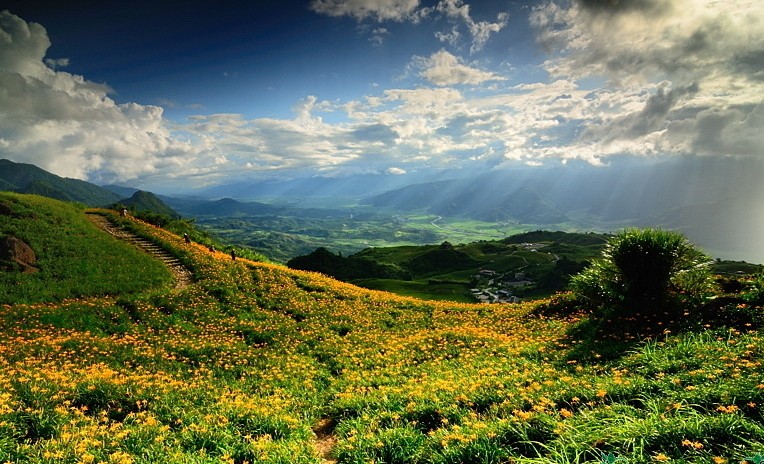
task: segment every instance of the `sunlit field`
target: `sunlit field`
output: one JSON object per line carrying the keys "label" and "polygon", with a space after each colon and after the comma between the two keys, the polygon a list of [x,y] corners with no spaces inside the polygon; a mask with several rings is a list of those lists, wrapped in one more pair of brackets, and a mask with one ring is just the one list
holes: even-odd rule
{"label": "sunlit field", "polygon": [[[659,462],[734,463],[764,458],[764,341],[756,317],[709,324],[681,332],[662,319],[642,332],[627,329],[607,333],[608,321],[592,321],[584,308],[570,307],[569,295],[515,305],[479,305],[423,301],[355,287],[318,275],[214,253],[160,229],[125,219],[126,225],[171,250],[192,269],[196,282],[178,291],[161,284],[135,293],[0,305],[0,462],[67,463],[541,463]],[[760,313],[761,279],[742,281],[751,303],[735,303],[740,314]],[[313,428],[327,423],[333,446],[325,453]],[[59,219],[79,221],[84,212],[68,210]],[[30,209],[34,200],[22,197]]]}

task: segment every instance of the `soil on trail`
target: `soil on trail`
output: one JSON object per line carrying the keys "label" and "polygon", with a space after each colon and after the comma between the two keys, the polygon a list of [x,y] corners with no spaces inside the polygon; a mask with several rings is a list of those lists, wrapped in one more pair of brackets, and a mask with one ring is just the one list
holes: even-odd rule
{"label": "soil on trail", "polygon": [[89,220],[116,238],[123,240],[139,248],[163,262],[173,274],[175,283],[174,287],[177,289],[183,288],[193,283],[192,272],[186,267],[175,257],[167,251],[148,240],[138,236],[112,223],[104,216],[97,214],[87,214]]}
{"label": "soil on trail", "polygon": [[316,449],[324,464],[333,464],[337,463],[337,460],[331,457],[331,452],[337,440],[334,434],[334,430],[336,423],[331,419],[325,418],[318,421],[318,423],[312,428],[316,436],[314,443]]}

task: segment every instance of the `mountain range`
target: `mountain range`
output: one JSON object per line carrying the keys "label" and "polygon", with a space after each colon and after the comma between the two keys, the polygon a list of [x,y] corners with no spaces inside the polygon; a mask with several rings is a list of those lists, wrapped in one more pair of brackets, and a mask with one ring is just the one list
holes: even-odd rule
{"label": "mountain range", "polygon": [[[187,216],[230,217],[236,216],[337,217],[373,211],[387,214],[424,213],[445,217],[562,230],[609,232],[629,225],[658,227],[681,231],[716,257],[764,262],[764,184],[760,180],[764,162],[754,157],[670,157],[655,159],[625,157],[611,160],[606,167],[574,162],[550,167],[523,166],[471,174],[451,172],[395,176],[367,174],[337,178],[315,176],[301,179],[252,181],[218,185],[181,197],[162,196],[144,204],[159,202]],[[61,178],[32,165],[0,160],[0,189],[39,194],[58,199],[80,202],[89,206],[103,206],[124,201],[139,190],[121,185],[101,187],[81,180]],[[334,204],[355,206],[332,207],[320,206],[328,198],[342,198]]]}
{"label": "mountain range", "polygon": [[760,179],[763,162],[756,159],[711,158],[690,160],[681,158],[655,162],[623,160],[610,167],[569,167],[521,169],[488,172],[466,179],[447,180],[411,185],[365,198],[363,202],[376,207],[406,210],[424,209],[432,214],[494,222],[504,221],[545,226],[569,225],[578,230],[599,230],[626,225],[659,227],[683,232],[692,240],[721,256],[764,261],[764,242],[760,239],[764,234],[764,184]]}

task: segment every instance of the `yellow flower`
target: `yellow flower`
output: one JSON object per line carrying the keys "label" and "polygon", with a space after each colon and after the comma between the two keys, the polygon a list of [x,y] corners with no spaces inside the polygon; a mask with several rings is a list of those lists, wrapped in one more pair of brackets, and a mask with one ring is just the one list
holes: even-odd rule
{"label": "yellow flower", "polygon": [[682,445],[686,447],[689,447],[697,450],[703,448],[703,443],[693,441],[686,439],[682,441]]}
{"label": "yellow flower", "polygon": [[654,456],[654,460],[658,461],[659,462],[665,462],[670,461],[671,458],[666,455],[662,453],[657,454],[659,455]]}
{"label": "yellow flower", "polygon": [[721,406],[717,407],[717,411],[724,413],[735,413],[739,408],[735,405],[723,406],[725,405],[719,405]]}

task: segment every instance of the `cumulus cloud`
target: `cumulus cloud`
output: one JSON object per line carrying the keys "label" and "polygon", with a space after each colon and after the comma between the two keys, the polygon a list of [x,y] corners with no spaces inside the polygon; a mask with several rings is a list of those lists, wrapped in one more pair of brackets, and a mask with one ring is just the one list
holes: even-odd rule
{"label": "cumulus cloud", "polygon": [[764,142],[759,130],[746,132],[764,100],[764,85],[761,61],[764,42],[764,3],[741,0],[718,2],[711,0],[642,0],[631,2],[617,2],[594,0],[577,0],[572,3],[548,2],[535,8],[530,20],[538,32],[538,41],[553,54],[544,66],[553,77],[578,80],[589,77],[608,78],[612,98],[619,101],[591,120],[578,143],[604,155],[617,152],[658,153],[732,154],[739,155],[758,153],[751,147]]}
{"label": "cumulus cloud", "polygon": [[357,104],[360,111],[356,120],[345,123],[325,123],[320,113],[341,110],[338,104],[309,96],[293,105],[294,117],[287,119],[261,118],[250,119],[238,114],[210,114],[192,116],[182,125],[164,119],[162,107],[135,103],[120,104],[111,99],[109,86],[91,82],[80,76],[53,69],[45,63],[45,53],[51,44],[43,26],[29,24],[6,11],[0,15],[2,46],[0,50],[0,145],[5,155],[15,161],[32,163],[60,175],[105,183],[135,180],[167,186],[175,179],[188,185],[218,182],[228,176],[240,176],[246,171],[308,171],[327,173],[358,170],[382,172],[394,165],[393,173],[405,172],[405,153],[443,149],[442,140],[427,134],[427,121],[435,121],[437,113],[446,114],[448,105],[458,105],[462,95],[451,89],[424,89],[387,92],[376,104]]}
{"label": "cumulus cloud", "polygon": [[71,61],[67,58],[63,58],[55,59],[46,58],[48,59],[45,59],[45,64],[49,67],[54,70],[58,68],[69,66],[70,62]]}
{"label": "cumulus cloud", "polygon": [[421,69],[420,75],[433,84],[440,86],[465,85],[478,85],[490,81],[506,80],[503,76],[473,68],[460,62],[459,58],[444,50],[440,50],[427,58],[419,57],[414,57],[413,64]]}
{"label": "cumulus cloud", "polygon": [[28,23],[7,11],[0,11],[0,136],[6,153],[16,160],[33,163],[60,175],[106,182],[123,180],[181,165],[183,157],[191,151],[192,147],[173,138],[164,121],[161,107],[134,104],[117,104],[109,96],[110,89],[106,85],[92,83],[82,77],[53,69],[50,65],[60,66],[66,63],[61,60],[45,61],[45,54],[50,45],[46,30],[40,24]]}
{"label": "cumulus cloud", "polygon": [[377,28],[373,29],[371,37],[370,36],[369,41],[377,45],[382,45],[385,39],[390,33],[386,28],[382,27]]}
{"label": "cumulus cloud", "polygon": [[[373,89],[374,94],[343,102],[308,96],[292,105],[293,116],[284,119],[247,117],[240,114],[199,114],[180,124],[167,121],[160,106],[114,102],[109,87],[63,71],[65,59],[45,58],[51,43],[44,28],[6,12],[0,13],[0,148],[14,160],[33,163],[62,175],[100,181],[160,178],[193,179],[187,183],[210,183],[251,172],[299,171],[313,173],[374,172],[400,175],[426,168],[494,167],[507,162],[539,163],[547,159],[581,159],[594,164],[605,163],[608,156],[626,154],[763,155],[764,137],[764,72],[762,66],[764,4],[736,1],[734,15],[709,0],[642,0],[634,2],[582,0],[570,2],[548,2],[534,9],[531,19],[540,41],[550,52],[550,58],[541,66],[552,78],[499,86],[507,77],[487,68],[487,61],[466,61],[445,50],[413,58],[408,71],[421,79],[414,88]],[[439,39],[456,45],[466,24],[476,45],[502,27],[505,16],[479,27],[467,5],[458,0],[445,0],[425,9],[417,1],[325,0],[311,3],[315,11],[377,21],[414,20],[437,14],[452,21]],[[368,29],[381,37],[388,35],[387,28]]]}
{"label": "cumulus cloud", "polygon": [[[764,7],[761,3],[742,0],[719,2],[712,0],[644,0],[633,2],[619,2],[580,0],[566,8],[553,1],[536,8],[530,19],[539,31],[539,41],[549,49],[561,52],[562,56],[549,62],[548,69],[553,72],[568,76],[606,75],[620,80],[634,75],[645,79],[659,72],[675,80],[697,81],[701,77],[711,78],[721,72],[723,76],[732,73],[745,76],[751,71],[749,64],[760,56],[764,45]],[[739,59],[740,67],[731,62],[731,56],[735,62]]]}

